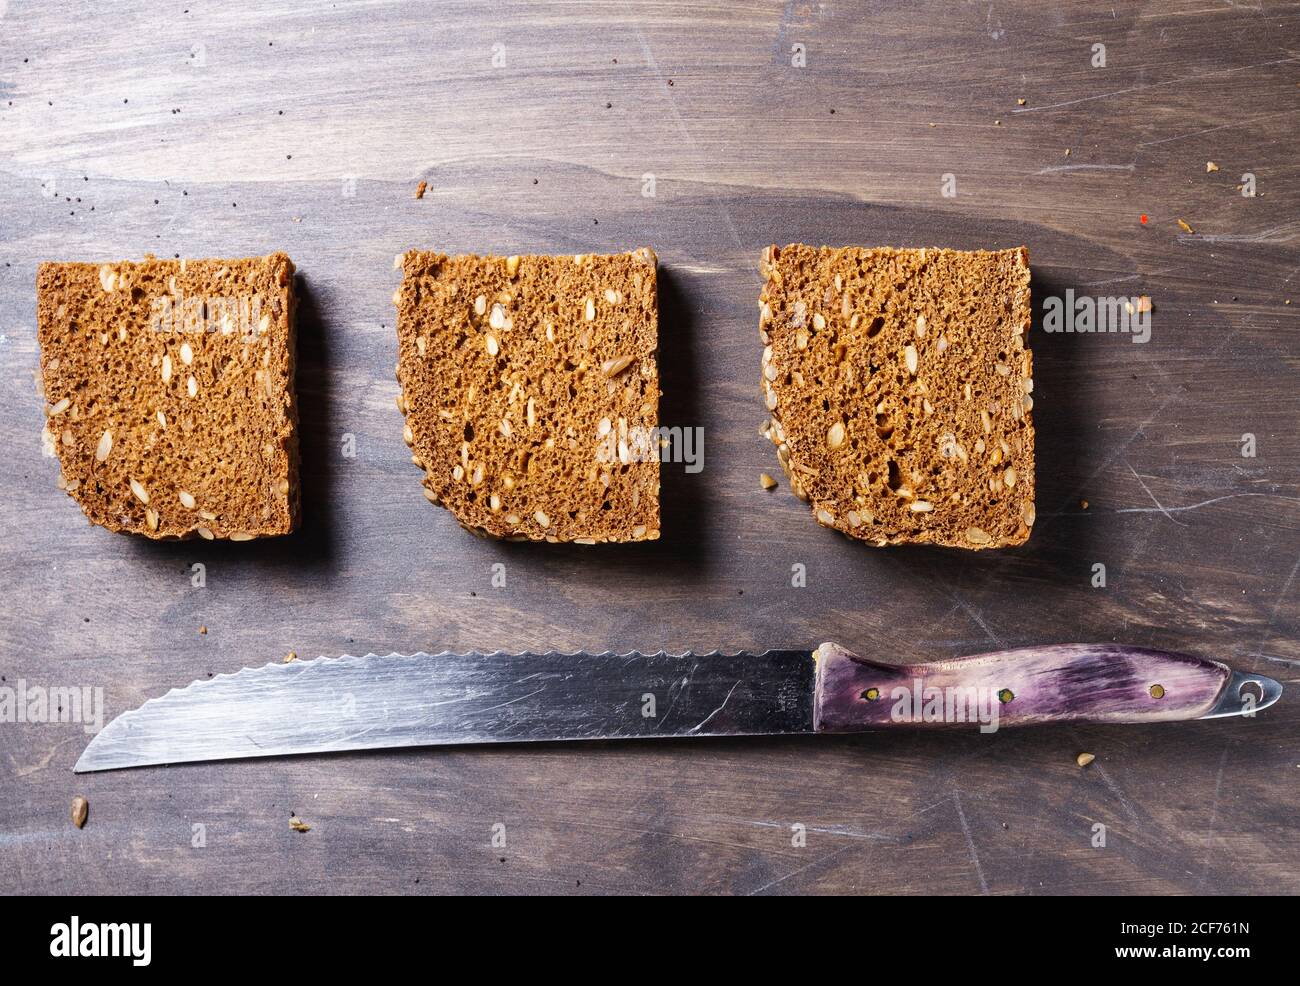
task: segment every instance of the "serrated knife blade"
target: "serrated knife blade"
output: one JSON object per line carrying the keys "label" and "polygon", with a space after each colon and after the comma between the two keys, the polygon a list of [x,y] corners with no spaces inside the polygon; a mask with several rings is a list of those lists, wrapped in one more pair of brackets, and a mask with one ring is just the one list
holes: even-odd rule
{"label": "serrated knife blade", "polygon": [[92,739],[74,768],[80,772],[188,762],[440,745],[830,733],[937,724],[977,723],[981,729],[1057,722],[1137,723],[1248,716],[1277,702],[1282,686],[1271,678],[1235,672],[1221,663],[1187,655],[1112,644],[1071,644],[1024,648],[915,664],[883,663],[826,642],[812,650],[771,650],[756,654],[582,653],[428,653],[329,657],[249,668],[173,690],[117,717]]}
{"label": "serrated knife blade", "polygon": [[245,669],[177,688],[116,718],[94,737],[74,767],[77,773],[156,764],[416,746],[570,740],[800,733],[811,731],[815,666],[811,651],[774,650],[759,654],[587,654],[426,653],[329,657]]}

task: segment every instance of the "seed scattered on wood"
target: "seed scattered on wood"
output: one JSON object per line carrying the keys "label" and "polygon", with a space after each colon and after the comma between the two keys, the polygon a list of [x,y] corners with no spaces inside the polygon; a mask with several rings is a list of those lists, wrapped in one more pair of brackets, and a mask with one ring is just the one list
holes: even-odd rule
{"label": "seed scattered on wood", "polygon": [[303,822],[298,816],[294,815],[289,818],[289,826],[294,832],[303,833],[311,831],[311,826]]}
{"label": "seed scattered on wood", "polygon": [[765,490],[769,490],[774,489],[777,485],[777,481],[769,474],[763,472],[760,476],[760,485]]}
{"label": "seed scattered on wood", "polygon": [[1179,218],[1177,221],[1178,226],[1185,232],[1189,234],[1194,234],[1195,232],[1194,228],[1189,225],[1185,220]]}
{"label": "seed scattered on wood", "polygon": [[417,186],[415,193],[415,198],[418,200],[423,198],[427,188],[427,181],[420,181]]}
{"label": "seed scattered on wood", "polygon": [[298,656],[296,652],[291,650],[285,656],[282,660],[282,663],[291,663],[298,660]]}
{"label": "seed scattered on wood", "polygon": [[1081,768],[1085,767],[1090,764],[1096,759],[1094,754],[1084,752],[1086,753],[1080,753],[1076,758],[1077,765]]}
{"label": "seed scattered on wood", "polygon": [[86,798],[82,796],[77,796],[72,799],[70,810],[71,821],[79,830],[85,826],[88,816],[88,802]]}
{"label": "seed scattered on wood", "polygon": [[1210,173],[1219,171],[1219,165],[1213,161],[1207,161],[1206,166],[1206,172]]}

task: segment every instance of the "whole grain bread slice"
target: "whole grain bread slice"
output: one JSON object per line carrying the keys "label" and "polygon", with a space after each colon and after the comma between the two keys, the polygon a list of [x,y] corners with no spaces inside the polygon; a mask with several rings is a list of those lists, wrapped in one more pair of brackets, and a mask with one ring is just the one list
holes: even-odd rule
{"label": "whole grain bread slice", "polygon": [[960,251],[947,249],[833,248],[795,244],[765,249],[761,261],[760,333],[763,341],[762,388],[770,419],[766,429],[795,493],[810,504],[817,522],[878,546],[920,541],[975,550],[1024,543],[1035,520],[1032,354],[1023,344],[1031,321],[1028,250]]}
{"label": "whole grain bread slice", "polygon": [[43,438],[48,452],[60,460],[59,485],[78,503],[90,521],[112,530],[159,538],[248,539],[291,532],[299,515],[297,416],[294,383],[294,267],[288,256],[278,253],[259,258],[93,263],[43,263],[37,273],[37,309],[43,391],[47,402]]}
{"label": "whole grain bread slice", "polygon": [[656,256],[648,247],[618,255],[453,256],[412,250],[397,258],[404,278],[393,300],[397,308],[399,408],[405,416],[404,437],[424,475],[425,497],[447,508],[469,531],[504,538],[588,543],[651,540],[659,538],[659,492]]}

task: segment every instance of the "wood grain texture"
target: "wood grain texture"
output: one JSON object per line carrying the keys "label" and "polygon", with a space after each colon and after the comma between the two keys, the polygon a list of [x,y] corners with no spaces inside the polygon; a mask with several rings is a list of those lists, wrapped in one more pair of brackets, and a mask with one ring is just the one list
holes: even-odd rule
{"label": "wood grain texture", "polygon": [[[1255,893],[1300,891],[1296,814],[1300,665],[1300,363],[1297,359],[1297,158],[1300,5],[1290,3],[725,4],[211,4],[194,0],[161,19],[150,4],[0,2],[0,574],[0,683],[103,686],[109,716],[190,680],[299,652],[806,647],[830,639],[871,657],[912,661],[1032,644],[1111,640],[1201,655],[1282,679],[1292,692],[1255,720],[749,741],[367,754],[72,776],[85,735],[77,724],[0,723],[0,889],[10,892],[614,892]],[[757,254],[769,242],[1030,248],[1036,304],[1065,292],[1152,296],[1152,339],[1034,333],[1039,521],[1024,548],[976,555],[915,547],[875,551],[819,528],[786,489],[760,490],[776,459],[758,430]],[[504,253],[616,251],[644,243],[659,252],[664,422],[705,428],[705,470],[663,469],[663,540],[608,549],[495,543],[472,538],[423,499],[395,406],[392,256],[408,248]],[[39,260],[248,255],[286,250],[301,272],[300,364],[305,530],[275,543],[152,544],[88,527],[41,454],[33,284]],[[91,821],[79,832],[67,820],[72,796],[88,797]],[[206,565],[206,588],[192,588],[192,564]],[[1106,68],[1091,67],[1093,44],[1106,45]],[[1106,565],[1106,588],[1091,587],[1093,565]],[[1236,191],[1248,172],[1261,195]],[[295,810],[313,830],[289,831]]]}

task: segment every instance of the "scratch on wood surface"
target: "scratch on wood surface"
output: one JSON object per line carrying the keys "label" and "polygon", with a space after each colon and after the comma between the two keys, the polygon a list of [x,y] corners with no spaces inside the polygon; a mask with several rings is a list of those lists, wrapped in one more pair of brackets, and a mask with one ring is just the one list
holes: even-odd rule
{"label": "scratch on wood surface", "polygon": [[819,866],[841,856],[854,847],[851,843],[825,856],[819,858],[783,876],[769,882],[751,891],[747,892],[746,896],[754,896],[788,881],[814,867]]}
{"label": "scratch on wood surface", "polygon": [[72,740],[64,740],[48,750],[46,754],[37,762],[20,767],[11,754],[8,758],[13,766],[15,778],[22,778],[44,770],[48,767],[59,750],[66,746]]}
{"label": "scratch on wood surface", "polygon": [[[647,63],[661,83],[666,83],[666,77],[661,71],[639,21],[635,25],[639,42]],[[715,197],[713,202],[724,220],[735,246],[743,251],[744,245],[729,211],[723,199]],[[679,130],[694,152],[699,153],[693,136],[682,117],[673,99],[669,96],[663,95],[661,101],[666,100]]]}
{"label": "scratch on wood surface", "polygon": [[1142,85],[1045,105],[1018,107],[1012,109],[1011,113],[1027,113],[1048,110],[1157,88],[1177,84],[1186,84],[1208,78],[1264,67],[1292,62],[1299,59],[1293,57],[1280,59],[1206,73],[1200,73],[1159,82]]}
{"label": "scratch on wood surface", "polygon": [[[1219,496],[1188,505],[1165,507],[1156,500],[1157,506],[1153,508],[1141,507],[1133,507],[1117,508],[1112,512],[1121,514],[1128,513],[1161,513],[1167,515],[1174,513],[1196,510],[1217,503],[1240,498],[1260,497],[1280,500],[1286,502],[1300,503],[1300,497],[1295,497],[1272,493],[1250,492],[1243,492]],[[1147,488],[1148,495],[1155,501],[1154,497]],[[1139,483],[1143,482],[1138,476]]]}
{"label": "scratch on wood surface", "polygon": [[[806,832],[822,835],[829,835],[869,841],[888,842],[897,842],[898,838],[881,832],[865,831],[857,827],[844,825],[814,826],[806,826]],[[747,825],[763,828],[775,828],[782,829],[787,828],[790,823],[759,819],[745,821]]]}
{"label": "scratch on wood surface", "polygon": [[1164,506],[1160,502],[1131,464],[1126,461],[1125,464],[1129,469],[1131,473],[1156,506],[1157,511],[1173,522],[1182,526],[1187,526],[1183,522],[1176,520]]}
{"label": "scratch on wood surface", "polygon": [[1176,238],[1181,242],[1224,243],[1256,243],[1279,244],[1291,242],[1300,230],[1300,224],[1290,224],[1276,227],[1256,233],[1244,234],[1181,234]]}
{"label": "scratch on wood surface", "polygon": [[1233,128],[1251,125],[1267,119],[1271,119],[1279,116],[1290,115],[1300,110],[1297,108],[1269,114],[1233,123],[1152,141],[1140,142],[1137,147],[1152,146],[1177,141]]}
{"label": "scratch on wood surface", "polygon": [[985,876],[961,801],[960,792],[954,791],[953,798],[962,831],[966,841],[970,858],[976,873],[982,894],[988,894],[989,890]]}
{"label": "scratch on wood surface", "polygon": [[1201,873],[1196,882],[1196,888],[1198,893],[1204,885],[1211,868],[1210,862],[1212,850],[1208,843],[1213,841],[1217,823],[1218,811],[1227,756],[1231,747],[1231,740],[1225,746],[1220,757],[1214,783],[1210,815],[1206,837],[1207,847],[1206,846],[1207,857],[1203,865]]}
{"label": "scratch on wood surface", "polygon": [[1108,164],[1079,164],[1061,165],[1044,168],[1034,173],[1036,175],[1044,175],[1052,173],[1093,170],[1102,171],[1127,171],[1131,172],[1135,170],[1136,165],[1131,163],[1126,165]]}
{"label": "scratch on wood surface", "polygon": [[1107,789],[1112,793],[1119,803],[1128,819],[1135,829],[1140,827],[1140,816],[1133,805],[1106,770],[1100,760],[1096,760],[1090,766],[1097,771]]}
{"label": "scratch on wood surface", "polygon": [[953,599],[957,606],[967,613],[974,622],[982,629],[992,642],[1001,647],[1005,646],[1002,640],[990,627],[978,611],[968,604],[958,593],[950,592],[949,596]]}

